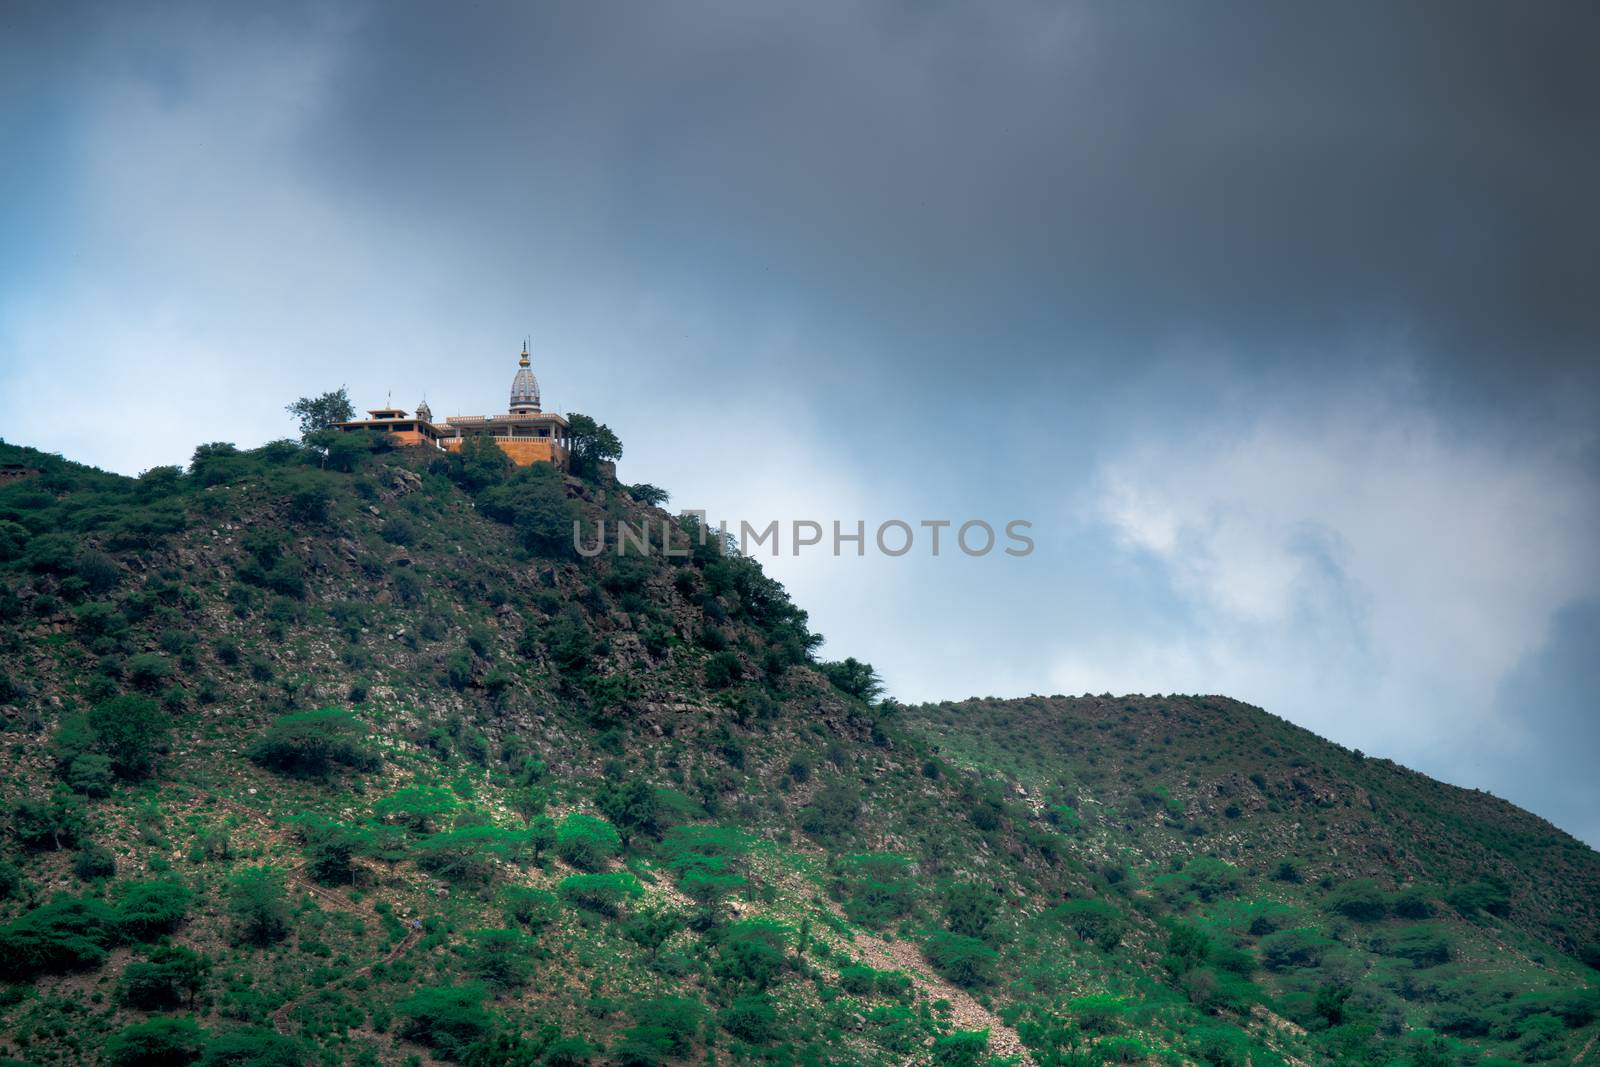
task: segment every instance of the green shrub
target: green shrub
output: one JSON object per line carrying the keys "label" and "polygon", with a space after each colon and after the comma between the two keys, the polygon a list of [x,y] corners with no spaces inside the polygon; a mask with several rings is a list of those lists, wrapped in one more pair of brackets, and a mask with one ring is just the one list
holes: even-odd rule
{"label": "green shrub", "polygon": [[614,915],[622,904],[643,895],[643,888],[636,877],[626,872],[601,874],[580,874],[566,877],[558,884],[558,893],[562,899],[579,908],[605,915]]}
{"label": "green shrub", "polygon": [[994,949],[978,939],[945,931],[939,931],[928,937],[923,946],[924,955],[935,970],[948,980],[960,986],[970,988],[986,984],[993,980],[993,970],[997,955]]}
{"label": "green shrub", "polygon": [[329,707],[285,715],[275,720],[247,751],[248,758],[260,765],[286,775],[308,778],[325,778],[337,765],[360,771],[375,771],[381,768],[381,758],[363,743],[367,728],[348,711]]}
{"label": "green shrub", "polygon": [[579,813],[569,815],[559,824],[556,834],[556,851],[561,858],[573,866],[588,871],[601,870],[621,850],[621,839],[615,828],[604,819]]}
{"label": "green shrub", "polygon": [[201,1067],[304,1067],[307,1058],[299,1041],[266,1029],[251,1027],[216,1036],[206,1045],[200,1061]]}
{"label": "green shrub", "polygon": [[787,964],[788,933],[781,925],[765,920],[747,920],[733,925],[721,931],[717,946],[718,958],[715,968],[716,977],[728,982],[751,985],[760,991],[768,988],[784,970]]}
{"label": "green shrub", "polygon": [[152,652],[131,657],[127,662],[125,670],[130,683],[138,688],[147,692],[153,692],[168,682],[172,675],[173,669],[170,661],[163,656]]}
{"label": "green shrub", "polygon": [[1126,1025],[1129,1005],[1123,998],[1108,994],[1093,994],[1072,999],[1068,1004],[1068,1011],[1082,1029],[1092,1034],[1102,1035],[1119,1032]]}
{"label": "green shrub", "polygon": [[704,1017],[704,1009],[696,1000],[679,997],[657,997],[639,1002],[628,1010],[635,1020],[617,1054],[617,1063],[658,1063],[663,1059],[684,1057],[691,1049],[693,1039]]}
{"label": "green shrub", "polygon": [[0,858],[0,901],[8,901],[21,896],[25,883],[21,870],[15,863],[8,859]]}
{"label": "green shrub", "polygon": [[173,1067],[194,1062],[200,1057],[205,1041],[205,1033],[193,1019],[160,1017],[126,1027],[110,1037],[105,1046],[105,1062],[116,1067]]}
{"label": "green shrub", "polygon": [[74,873],[82,882],[114,877],[116,870],[115,856],[106,848],[97,844],[88,844],[74,856],[73,867]]}
{"label": "green shrub", "polygon": [[96,749],[108,757],[117,776],[124,779],[141,779],[153,773],[158,755],[166,749],[171,731],[171,720],[155,701],[139,695],[126,695],[112,698],[97,704],[89,711],[86,720]]}
{"label": "green shrub", "polygon": [[1250,1042],[1237,1029],[1219,1026],[1209,1026],[1192,1031],[1189,1036],[1190,1045],[1196,1060],[1207,1067],[1247,1067],[1252,1062]]}
{"label": "green shrub", "polygon": [[545,649],[559,672],[570,678],[575,678],[585,670],[594,651],[595,642],[592,634],[582,617],[575,608],[556,616],[545,628],[543,636]]}
{"label": "green shrub", "polygon": [[1375,947],[1384,954],[1408,960],[1419,968],[1434,966],[1448,962],[1453,952],[1452,942],[1445,930],[1440,927],[1431,925],[1420,925],[1406,928],[1400,931],[1383,935],[1376,940]]}
{"label": "green shrub", "polygon": [[16,839],[24,848],[35,851],[55,850],[74,846],[83,832],[86,821],[84,806],[81,800],[58,787],[48,799],[36,800],[24,798],[14,804],[10,812],[11,830]]}
{"label": "green shrub", "polygon": [[1363,922],[1376,922],[1386,917],[1389,907],[1388,894],[1373,881],[1366,878],[1340,884],[1330,892],[1324,902],[1325,909],[1344,917]]}
{"label": "green shrub", "polygon": [[945,893],[944,914],[946,928],[952,932],[981,939],[987,938],[999,911],[999,898],[993,889],[987,886],[964,882],[959,882],[950,886]]}
{"label": "green shrub", "polygon": [[753,1044],[767,1044],[778,1036],[779,1021],[777,1012],[770,998],[763,993],[736,998],[719,1016],[720,1025],[735,1037]]}
{"label": "green shrub", "polygon": [[37,572],[63,574],[69,572],[76,557],[75,539],[60,533],[44,533],[31,538],[21,556],[22,563],[30,570]]}
{"label": "green shrub", "polygon": [[874,968],[864,965],[852,965],[839,970],[839,985],[847,992],[856,996],[871,996],[877,989],[877,972]]}
{"label": "green shrub", "polygon": [[130,962],[124,970],[118,985],[118,1000],[127,1006],[146,1011],[168,1010],[184,1006],[193,1009],[206,984],[212,962],[205,956],[183,946],[163,944],[152,949],[147,960]]}
{"label": "green shrub", "polygon": [[1510,914],[1510,887],[1502,880],[1490,876],[1449,890],[1445,895],[1445,899],[1451,906],[1464,915],[1471,915],[1479,911],[1503,918]]}
{"label": "green shrub", "polygon": [[481,884],[488,882],[494,876],[496,860],[515,854],[524,839],[513,831],[490,825],[475,825],[431,835],[415,846],[416,861],[422,868],[459,882]]}
{"label": "green shrub", "polygon": [[1433,917],[1435,910],[1432,902],[1424,891],[1418,888],[1410,888],[1401,891],[1395,895],[1392,905],[1394,913],[1402,918],[1415,919],[1425,919]]}
{"label": "green shrub", "polygon": [[[544,1047],[540,1060],[540,1067],[587,1067],[595,1050],[581,1037],[571,1037],[557,1037]],[[486,1064],[485,1067],[499,1067],[499,1064]]]}
{"label": "green shrub", "polygon": [[930,1053],[931,1063],[937,1067],[976,1067],[985,1062],[990,1033],[986,1030],[971,1031],[959,1031],[934,1038]]}
{"label": "green shrub", "polygon": [[1046,810],[1046,820],[1062,831],[1068,833],[1074,833],[1080,830],[1082,825],[1081,816],[1075,808],[1067,805],[1054,805]]}
{"label": "green shrub", "polygon": [[727,688],[743,678],[744,673],[742,660],[736,652],[729,650],[714,652],[706,662],[704,674],[707,687],[714,690]]}
{"label": "green shrub", "polygon": [[663,810],[656,789],[643,780],[633,779],[623,782],[605,781],[596,793],[595,801],[602,814],[617,828],[626,844],[636,832],[655,837],[662,831]]}
{"label": "green shrub", "polygon": [[1118,909],[1106,901],[1093,899],[1074,899],[1063,903],[1051,909],[1047,914],[1064,925],[1080,939],[1108,952],[1119,943],[1126,929],[1126,923]]}
{"label": "green shrub", "polygon": [[1333,943],[1314,930],[1301,928],[1280,931],[1263,938],[1259,944],[1263,962],[1268,969],[1276,971],[1318,966]]}
{"label": "green shrub", "polygon": [[1223,861],[1212,857],[1197,857],[1188,863],[1181,874],[1176,876],[1176,884],[1180,891],[1191,892],[1202,901],[1211,902],[1237,892],[1242,885],[1242,877],[1238,869]]}
{"label": "green shrub", "polygon": [[820,789],[812,803],[800,810],[800,825],[805,832],[828,844],[838,843],[854,830],[860,811],[860,794],[850,783],[842,779],[835,779]]}
{"label": "green shrub", "polygon": [[355,871],[353,861],[355,857],[371,850],[373,846],[373,834],[367,828],[345,824],[321,817],[308,817],[299,821],[298,828],[306,860],[305,871],[312,879],[324,885],[332,885],[353,882]]}
{"label": "green shrub", "polygon": [[488,1035],[492,1027],[492,1018],[481,1005],[486,991],[480,984],[448,987],[424,987],[396,1005],[396,1011],[404,1018],[399,1030],[401,1036],[428,1046],[444,1059],[461,1060],[471,1045]]}
{"label": "green shrub", "polygon": [[118,924],[111,908],[100,900],[59,896],[0,927],[0,955],[11,974],[24,977],[44,973],[57,973],[98,967],[106,960],[109,950],[118,941]]}
{"label": "green shrub", "polygon": [[22,556],[31,536],[25,526],[9,520],[0,520],[0,562],[9,562]]}
{"label": "green shrub", "polygon": [[170,879],[121,884],[114,908],[119,925],[127,939],[138,941],[147,941],[173,930],[184,919],[193,896],[192,892],[179,882]]}
{"label": "green shrub", "polygon": [[520,931],[507,929],[486,929],[469,932],[466,961],[467,969],[497,993],[508,992],[522,987],[530,979],[537,942]]}
{"label": "green shrub", "polygon": [[374,815],[381,820],[398,823],[418,832],[427,832],[460,809],[460,803],[450,792],[434,787],[406,787],[381,799],[373,806]]}
{"label": "green shrub", "polygon": [[233,876],[228,887],[228,908],[234,923],[234,935],[240,942],[257,946],[268,946],[287,937],[291,924],[283,873],[270,868],[256,867],[243,870]]}
{"label": "green shrub", "polygon": [[849,696],[869,704],[874,701],[883,693],[883,684],[876,671],[871,664],[849,657],[842,661],[821,663],[817,666],[830,683]]}
{"label": "green shrub", "polygon": [[507,885],[501,892],[502,907],[508,918],[537,932],[551,924],[557,917],[557,899],[555,895],[547,891],[521,885]]}
{"label": "green shrub", "polygon": [[854,922],[876,927],[909,913],[915,898],[915,885],[912,879],[913,868],[910,860],[902,856],[885,853],[867,853],[844,857],[838,864],[838,888],[843,896],[846,914]]}
{"label": "green shrub", "polygon": [[116,636],[126,632],[129,624],[127,619],[114,604],[107,602],[91,602],[82,605],[74,611],[75,626],[85,637]]}
{"label": "green shrub", "polygon": [[69,787],[76,793],[93,798],[102,798],[110,796],[114,785],[115,775],[111,759],[102,753],[90,752],[75,757],[66,767],[64,777]]}

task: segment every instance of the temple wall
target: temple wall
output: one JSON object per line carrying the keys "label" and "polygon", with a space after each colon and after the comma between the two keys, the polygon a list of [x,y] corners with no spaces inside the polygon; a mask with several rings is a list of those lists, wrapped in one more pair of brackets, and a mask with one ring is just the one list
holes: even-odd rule
{"label": "temple wall", "polygon": [[[497,446],[508,455],[516,466],[527,466],[541,461],[564,467],[567,459],[567,451],[555,443],[554,438],[517,438],[491,437]],[[444,438],[441,443],[447,451],[459,451],[464,438]]]}

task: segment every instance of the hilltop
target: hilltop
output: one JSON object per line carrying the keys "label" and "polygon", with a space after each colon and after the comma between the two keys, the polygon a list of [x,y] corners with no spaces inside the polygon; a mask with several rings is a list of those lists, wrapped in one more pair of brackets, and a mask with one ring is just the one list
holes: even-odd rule
{"label": "hilltop", "polygon": [[[1600,1029],[1600,855],[1525,811],[1329,743],[1261,710],[1216,696],[1043,697],[905,706],[884,698],[867,663],[820,660],[805,612],[751,560],[664,509],[660,489],[618,484],[604,468],[573,478],[544,464],[516,470],[491,446],[442,455],[354,432],[335,444],[202,445],[190,465],[125,479],[18,446],[0,445],[0,459],[30,472],[0,487],[0,708],[4,713],[5,860],[0,861],[0,1054],[25,1063],[392,1064],[984,1064],[1195,1063],[1222,1064],[1582,1062]],[[604,520],[678,531],[690,554],[584,558],[572,549],[571,524]]]}

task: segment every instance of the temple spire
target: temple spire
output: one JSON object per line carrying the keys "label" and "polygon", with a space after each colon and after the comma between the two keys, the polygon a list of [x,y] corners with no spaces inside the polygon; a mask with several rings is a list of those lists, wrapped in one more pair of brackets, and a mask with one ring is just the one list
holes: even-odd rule
{"label": "temple spire", "polygon": [[536,378],[531,369],[527,342],[525,340],[519,360],[519,368],[515,376],[511,390],[509,410],[511,414],[537,414],[541,412],[539,386]]}

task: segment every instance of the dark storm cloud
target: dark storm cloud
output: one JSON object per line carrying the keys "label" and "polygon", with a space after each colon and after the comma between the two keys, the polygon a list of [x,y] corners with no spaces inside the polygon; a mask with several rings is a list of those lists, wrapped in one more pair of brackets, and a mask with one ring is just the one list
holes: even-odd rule
{"label": "dark storm cloud", "polygon": [[363,183],[427,212],[431,203],[524,207],[515,221],[485,209],[477,221],[485,238],[508,251],[579,233],[604,236],[603,267],[669,273],[684,284],[743,285],[753,301],[799,290],[870,337],[892,336],[903,359],[951,363],[975,352],[1028,361],[1048,357],[1056,331],[1069,326],[1101,347],[1158,344],[1174,333],[1227,336],[1248,360],[1271,365],[1285,344],[1383,329],[1404,330],[1438,376],[1500,388],[1556,373],[1591,377],[1600,306],[1590,290],[1600,238],[1596,201],[1600,10],[1590,5],[1354,4],[871,6],[819,4],[787,9],[738,4],[482,6],[444,17],[430,4],[392,10],[353,29],[360,53],[311,152],[344,181]]}

